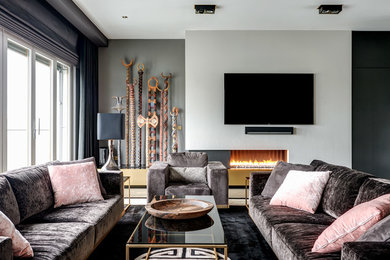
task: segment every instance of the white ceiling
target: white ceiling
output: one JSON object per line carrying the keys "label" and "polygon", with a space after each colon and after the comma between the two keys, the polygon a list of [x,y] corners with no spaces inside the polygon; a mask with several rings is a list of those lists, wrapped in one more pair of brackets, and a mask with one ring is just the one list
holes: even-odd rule
{"label": "white ceiling", "polygon": [[[163,39],[184,38],[186,30],[390,30],[390,0],[261,0],[174,0],[73,0],[76,4],[109,39]],[[320,4],[334,4],[336,3],[343,4],[343,11],[338,15],[319,15],[317,8]],[[195,4],[217,4],[215,15],[195,15],[193,6]],[[123,19],[124,14],[129,19]]]}

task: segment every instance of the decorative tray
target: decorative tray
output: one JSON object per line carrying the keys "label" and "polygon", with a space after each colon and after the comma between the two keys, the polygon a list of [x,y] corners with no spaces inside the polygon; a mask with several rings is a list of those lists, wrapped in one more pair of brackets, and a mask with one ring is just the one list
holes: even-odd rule
{"label": "decorative tray", "polygon": [[165,200],[153,201],[145,206],[145,207],[149,214],[156,217],[166,219],[192,219],[200,217],[205,215],[213,209],[214,205],[211,203],[206,201],[194,199],[169,199]]}

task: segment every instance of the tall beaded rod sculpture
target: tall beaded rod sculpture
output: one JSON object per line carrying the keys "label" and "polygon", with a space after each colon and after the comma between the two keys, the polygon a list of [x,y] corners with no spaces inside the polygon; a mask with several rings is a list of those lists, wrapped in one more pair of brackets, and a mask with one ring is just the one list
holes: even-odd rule
{"label": "tall beaded rod sculpture", "polygon": [[173,77],[172,76],[171,72],[168,76],[164,76],[161,72],[161,76],[164,80],[164,87],[165,88],[161,89],[157,87],[160,92],[161,92],[161,100],[160,121],[160,161],[167,161],[168,149],[168,97],[169,83],[169,79]]}
{"label": "tall beaded rod sculpture", "polygon": [[151,153],[150,148],[151,150],[150,143],[150,139],[149,128],[151,127],[156,128],[158,124],[158,118],[156,114],[156,112],[154,112],[153,116],[148,118],[145,118],[141,115],[138,116],[137,121],[138,126],[142,129],[142,128],[145,124],[146,132],[145,134],[146,138],[146,146],[145,151],[146,165],[147,169],[151,165],[150,158],[149,158]]}
{"label": "tall beaded rod sculpture", "polygon": [[[142,90],[143,84],[143,78],[144,68],[144,64],[139,64],[137,65],[138,75],[138,100],[138,116],[141,115],[142,115],[142,94],[143,88]],[[141,129],[143,128],[139,128],[138,138],[139,146],[138,144],[137,157],[137,163],[138,167],[141,167],[142,159],[142,133]]]}
{"label": "tall beaded rod sculpture", "polygon": [[[156,77],[151,77],[148,81],[148,117],[151,119],[152,115],[156,115],[157,111],[157,99],[156,94],[159,81]],[[156,131],[157,123],[154,127],[151,123],[149,126],[150,130],[148,139],[150,143],[149,158],[148,156],[149,161],[147,164],[153,163],[156,159]],[[151,81],[155,80],[155,86],[151,85]]]}
{"label": "tall beaded rod sculpture", "polygon": [[137,79],[134,79],[132,84],[130,84],[130,139],[131,145],[130,150],[131,148],[130,155],[130,167],[134,168],[136,160],[135,161],[136,153],[136,122],[135,111],[136,113],[135,104],[135,89],[134,89],[137,83]]}
{"label": "tall beaded rod sculpture", "polygon": [[[126,97],[124,96],[114,96],[111,98],[115,99],[116,102],[115,105],[111,108],[121,114],[125,107],[123,104],[123,99]],[[121,140],[117,140],[118,142],[118,163],[119,169],[121,166]]]}
{"label": "tall beaded rod sculpture", "polygon": [[172,123],[172,153],[177,153],[178,151],[178,144],[177,127],[177,118],[179,110],[177,107],[173,107],[171,114],[170,112]]}
{"label": "tall beaded rod sculpture", "polygon": [[133,59],[132,58],[129,64],[127,64],[121,59],[123,65],[126,69],[127,73],[126,82],[126,120],[125,131],[126,137],[125,135],[126,145],[126,164],[129,165],[129,122],[130,106],[129,108],[130,102],[130,69],[133,63]]}

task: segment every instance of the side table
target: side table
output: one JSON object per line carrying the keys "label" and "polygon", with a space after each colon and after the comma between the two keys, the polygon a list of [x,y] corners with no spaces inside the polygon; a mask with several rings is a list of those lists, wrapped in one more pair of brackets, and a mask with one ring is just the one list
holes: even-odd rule
{"label": "side table", "polygon": [[249,210],[248,201],[248,190],[250,177],[246,177],[245,180],[245,205],[248,210]]}
{"label": "side table", "polygon": [[129,176],[123,176],[123,190],[124,188],[123,197],[124,201],[126,197],[125,194],[125,190],[126,184],[127,182],[128,190],[128,198],[129,202],[127,206],[126,205],[125,210],[127,210],[127,208],[131,205],[130,200],[131,195],[130,190],[130,183],[131,177]]}

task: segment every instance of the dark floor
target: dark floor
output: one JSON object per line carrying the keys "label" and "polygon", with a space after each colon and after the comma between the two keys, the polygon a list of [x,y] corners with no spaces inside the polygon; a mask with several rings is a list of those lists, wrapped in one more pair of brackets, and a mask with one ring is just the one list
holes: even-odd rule
{"label": "dark floor", "polygon": [[[251,259],[272,260],[277,259],[272,250],[268,245],[249,216],[246,207],[233,207],[219,210],[222,223],[224,227],[225,235],[228,245],[228,255],[231,260],[246,260]],[[105,239],[88,259],[89,260],[107,259],[118,260],[125,260],[125,244],[132,232],[136,226],[144,211],[144,206],[133,206],[128,209],[126,213]],[[139,255],[144,252],[143,250],[132,249],[132,256]]]}

